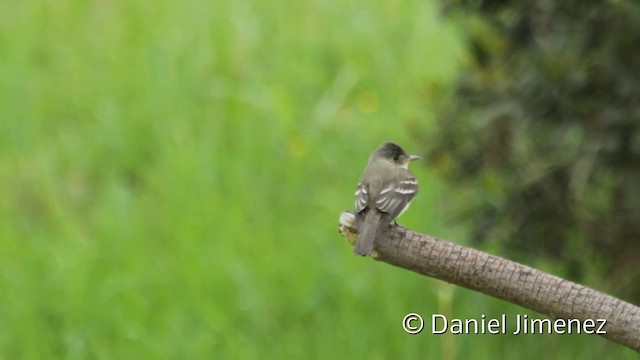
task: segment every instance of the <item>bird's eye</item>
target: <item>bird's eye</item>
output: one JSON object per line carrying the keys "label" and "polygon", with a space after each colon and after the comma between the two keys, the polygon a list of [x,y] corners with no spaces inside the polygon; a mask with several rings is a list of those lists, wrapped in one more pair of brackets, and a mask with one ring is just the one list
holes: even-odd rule
{"label": "bird's eye", "polygon": [[399,155],[396,154],[396,156],[395,154],[393,158],[396,162],[399,158]]}

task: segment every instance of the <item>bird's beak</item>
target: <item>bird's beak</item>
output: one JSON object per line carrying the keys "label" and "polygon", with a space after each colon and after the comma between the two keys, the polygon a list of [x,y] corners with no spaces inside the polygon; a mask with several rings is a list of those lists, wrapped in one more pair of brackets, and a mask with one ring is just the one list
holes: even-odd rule
{"label": "bird's beak", "polygon": [[405,169],[409,169],[408,168],[409,163],[415,160],[417,160],[421,158],[420,156],[414,155],[411,155],[407,156],[402,165]]}

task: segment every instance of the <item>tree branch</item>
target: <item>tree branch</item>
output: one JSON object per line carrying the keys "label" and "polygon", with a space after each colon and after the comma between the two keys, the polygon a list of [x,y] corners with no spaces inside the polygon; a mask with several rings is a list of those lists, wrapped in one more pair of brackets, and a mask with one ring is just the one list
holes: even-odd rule
{"label": "tree branch", "polygon": [[[640,308],[609,295],[506,259],[429,236],[411,231],[399,226],[391,226],[387,231],[377,237],[374,257],[380,261],[470,289],[531,309],[553,318],[588,320],[586,319],[606,319],[605,333],[603,337],[640,352]],[[357,238],[353,213],[343,212],[340,219],[340,232],[354,245]]]}

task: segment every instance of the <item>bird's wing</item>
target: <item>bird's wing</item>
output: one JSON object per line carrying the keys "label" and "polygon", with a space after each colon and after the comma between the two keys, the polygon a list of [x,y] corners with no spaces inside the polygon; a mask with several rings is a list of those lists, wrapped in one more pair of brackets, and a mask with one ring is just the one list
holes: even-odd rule
{"label": "bird's wing", "polygon": [[408,172],[399,179],[386,183],[375,197],[375,207],[380,211],[389,214],[389,219],[392,220],[399,216],[405,209],[413,197],[417,194],[418,186],[416,179],[411,173]]}
{"label": "bird's wing", "polygon": [[369,195],[368,184],[359,182],[355,194],[356,198],[355,201],[355,205],[356,213],[359,213],[364,210],[367,206],[369,202]]}

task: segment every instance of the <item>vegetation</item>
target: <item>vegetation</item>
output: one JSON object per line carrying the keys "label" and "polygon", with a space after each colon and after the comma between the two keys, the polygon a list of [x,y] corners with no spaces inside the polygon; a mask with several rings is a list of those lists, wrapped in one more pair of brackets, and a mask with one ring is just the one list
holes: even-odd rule
{"label": "vegetation", "polygon": [[551,259],[561,272],[576,280],[591,283],[629,300],[640,302],[640,201],[640,54],[636,48],[640,41],[640,7],[637,1],[567,1],[554,3],[542,0],[528,1],[485,0],[474,2],[449,0],[452,15],[465,17],[465,30],[472,52],[464,72],[457,84],[453,102],[439,109],[439,123],[432,139],[423,142],[433,144],[430,158],[443,175],[469,194],[460,205],[461,218],[469,220],[476,244],[483,243],[506,251],[510,256],[530,262],[536,259]]}

